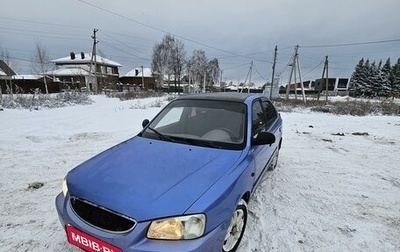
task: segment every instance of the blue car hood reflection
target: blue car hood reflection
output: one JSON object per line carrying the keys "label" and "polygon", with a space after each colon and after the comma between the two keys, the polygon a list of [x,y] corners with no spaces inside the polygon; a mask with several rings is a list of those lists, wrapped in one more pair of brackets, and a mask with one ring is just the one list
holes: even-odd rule
{"label": "blue car hood reflection", "polygon": [[98,155],[77,167],[69,173],[67,178],[70,195],[78,197],[133,218],[140,221],[182,214],[225,173],[231,168],[243,152],[238,151],[208,148],[149,139],[140,137],[134,137]]}

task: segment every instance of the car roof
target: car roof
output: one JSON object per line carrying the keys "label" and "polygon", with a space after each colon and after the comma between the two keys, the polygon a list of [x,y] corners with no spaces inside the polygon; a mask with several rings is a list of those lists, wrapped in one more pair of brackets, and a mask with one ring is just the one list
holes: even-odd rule
{"label": "car roof", "polygon": [[254,98],[262,96],[259,94],[251,93],[247,93],[227,92],[216,92],[214,93],[208,93],[194,94],[184,95],[177,98],[177,100],[195,99],[196,100],[212,100],[225,101],[244,102],[250,97],[254,97]]}

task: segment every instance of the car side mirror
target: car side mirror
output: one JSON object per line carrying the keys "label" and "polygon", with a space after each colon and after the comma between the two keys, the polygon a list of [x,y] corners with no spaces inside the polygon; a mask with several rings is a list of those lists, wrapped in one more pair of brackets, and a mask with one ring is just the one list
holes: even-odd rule
{"label": "car side mirror", "polygon": [[253,139],[253,145],[266,145],[275,143],[276,139],[275,140],[275,135],[269,132],[260,132],[257,136],[257,137]]}
{"label": "car side mirror", "polygon": [[144,128],[145,127],[149,124],[150,121],[148,119],[144,119],[142,123],[142,127]]}

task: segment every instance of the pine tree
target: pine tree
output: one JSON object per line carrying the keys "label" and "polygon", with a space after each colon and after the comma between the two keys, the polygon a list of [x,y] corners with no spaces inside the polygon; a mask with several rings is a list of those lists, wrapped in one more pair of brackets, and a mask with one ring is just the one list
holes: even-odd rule
{"label": "pine tree", "polygon": [[392,84],[391,88],[392,90],[392,94],[393,98],[395,97],[399,97],[400,95],[400,57],[397,61],[397,63],[393,66],[392,71]]}
{"label": "pine tree", "polygon": [[381,61],[378,66],[376,65],[375,61],[373,61],[370,66],[369,73],[369,78],[367,79],[369,84],[369,91],[370,97],[376,97],[380,93],[383,81],[382,82],[381,70],[379,66],[380,64],[381,66]]}
{"label": "pine tree", "polygon": [[356,97],[361,96],[362,92],[362,73],[364,65],[364,59],[362,58],[356,66],[354,71],[352,74],[349,85],[349,95],[352,96]]}
{"label": "pine tree", "polygon": [[392,67],[389,57],[383,65],[381,60],[377,65],[374,60],[371,64],[369,59],[364,60],[363,57],[356,66],[355,70],[352,74],[350,81],[348,90],[350,96],[359,97],[370,97],[370,98],[378,96],[381,97],[390,97],[388,96],[399,97],[400,95],[400,58],[398,59],[396,64]]}
{"label": "pine tree", "polygon": [[380,88],[378,92],[378,96],[384,97],[388,97],[391,95],[392,91],[392,84],[393,80],[392,69],[390,61],[390,58],[388,58],[386,62],[382,67],[380,70],[381,84]]}
{"label": "pine tree", "polygon": [[367,60],[366,60],[361,72],[361,84],[362,88],[361,93],[363,97],[372,97],[374,92],[374,86],[372,78],[374,70],[373,69],[374,66],[372,66],[368,58]]}

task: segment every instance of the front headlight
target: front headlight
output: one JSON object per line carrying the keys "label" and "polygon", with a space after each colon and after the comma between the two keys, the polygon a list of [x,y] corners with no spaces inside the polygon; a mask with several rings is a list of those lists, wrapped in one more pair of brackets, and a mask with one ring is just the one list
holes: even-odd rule
{"label": "front headlight", "polygon": [[168,218],[156,220],[151,222],[149,229],[147,233],[147,237],[151,239],[178,240],[194,239],[199,237],[203,235],[205,228],[205,224],[206,218],[204,214],[195,214],[197,215],[192,215]]}
{"label": "front headlight", "polygon": [[66,197],[68,190],[67,182],[66,177],[62,180],[62,190],[64,197]]}

